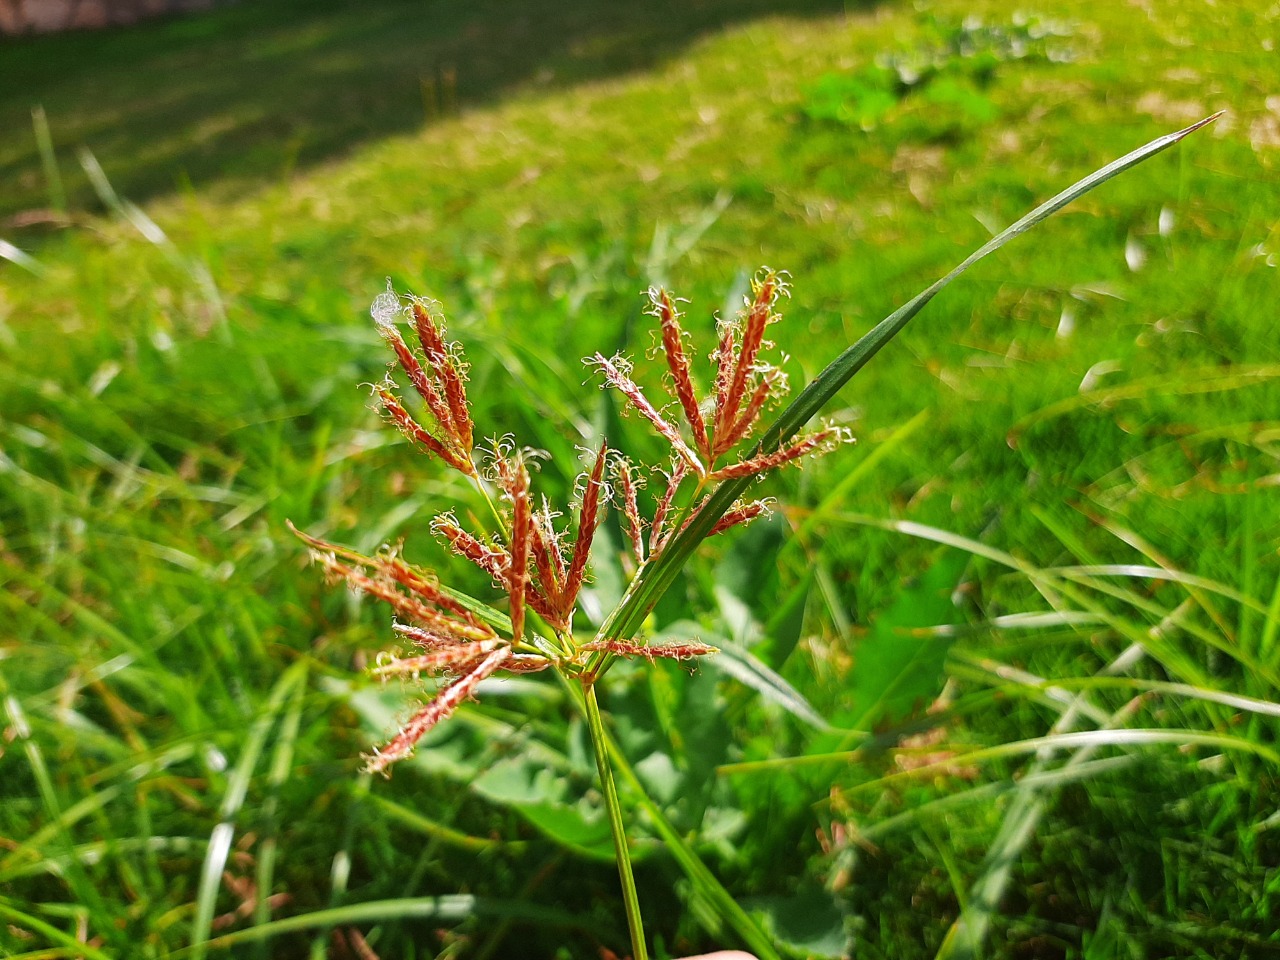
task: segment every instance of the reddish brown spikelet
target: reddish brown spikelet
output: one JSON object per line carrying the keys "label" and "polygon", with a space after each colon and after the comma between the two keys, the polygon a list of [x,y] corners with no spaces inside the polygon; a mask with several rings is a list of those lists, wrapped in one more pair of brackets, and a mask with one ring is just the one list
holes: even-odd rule
{"label": "reddish brown spikelet", "polygon": [[[539,516],[534,514],[529,494],[529,471],[520,457],[509,457],[500,444],[494,452],[493,461],[498,484],[512,507],[511,554],[503,553],[503,568],[498,579],[512,597],[512,623],[524,630],[524,603],[557,628],[565,626],[559,608],[558,595],[553,584],[551,590],[540,589],[538,582],[529,579],[529,559],[534,557],[535,569],[541,563],[551,566],[563,576],[564,561],[554,543],[550,544],[548,557],[537,548],[541,535]],[[472,538],[470,543],[455,545],[469,550],[463,556],[473,557],[477,550],[489,550]],[[525,551],[521,559],[514,557],[517,547]],[[549,517],[543,517],[553,537]],[[520,581],[516,585],[517,570]]]}
{"label": "reddish brown spikelet", "polygon": [[672,375],[676,397],[680,402],[698,450],[709,461],[711,457],[707,428],[701,412],[691,378],[689,360],[684,348],[684,334],[679,322],[679,314],[668,291],[650,288],[649,293],[653,313],[660,320],[663,348]]}
{"label": "reddish brown spikelet", "polygon": [[731,414],[727,410],[728,395],[734,368],[733,362],[736,349],[737,322],[721,320],[720,325],[720,333],[717,347],[714,356],[716,367],[716,374],[714,387],[715,405],[715,430],[717,438],[731,418]]}
{"label": "reddish brown spikelet", "polygon": [[391,390],[384,386],[378,386],[376,391],[381,406],[395,426],[410,440],[420,444],[451,466],[469,476],[475,476],[475,468],[469,459],[433,435],[414,420]]}
{"label": "reddish brown spikelet", "polygon": [[529,583],[525,592],[526,603],[542,617],[558,629],[564,629],[567,625],[562,616],[560,598],[566,573],[565,565],[548,506],[544,503],[543,508],[534,513],[532,520],[533,539],[532,552],[537,578]]}
{"label": "reddish brown spikelet", "polygon": [[770,271],[753,281],[754,297],[746,312],[742,325],[742,341],[725,398],[723,410],[718,409],[716,422],[717,432],[729,429],[737,419],[748,377],[754,368],[757,356],[763,343],[765,329],[773,316],[771,311],[780,289],[777,275]]}
{"label": "reddish brown spikelet", "polygon": [[666,522],[679,487],[681,483],[687,475],[685,464],[681,461],[677,461],[672,472],[669,477],[666,491],[657,504],[650,536],[649,552],[651,556],[659,551],[667,540]]}
{"label": "reddish brown spikelet", "polygon": [[649,402],[637,384],[626,375],[615,362],[598,353],[592,359],[604,372],[607,383],[624,394],[639,413],[651,422],[660,434],[670,443],[677,454],[700,476],[706,471],[694,451],[690,449],[681,436],[677,428],[664,418]]}
{"label": "reddish brown spikelet", "polygon": [[428,376],[417,358],[394,327],[380,327],[382,334],[394,351],[401,366],[409,377],[411,383],[423,399],[432,415],[445,433],[454,436],[455,432],[453,421],[448,405]]}
{"label": "reddish brown spikelet", "polygon": [[748,435],[758,419],[759,415],[775,386],[783,379],[784,375],[779,370],[770,370],[764,373],[752,394],[746,407],[733,425],[725,433],[716,435],[716,455],[726,452]]}
{"label": "reddish brown spikelet", "polygon": [[711,474],[710,478],[716,480],[735,479],[765,472],[793,461],[810,453],[828,448],[844,439],[842,432],[835,428],[828,428],[798,441],[787,447],[768,454],[763,454],[720,469]]}
{"label": "reddish brown spikelet", "polygon": [[587,479],[582,499],[577,535],[560,602],[560,612],[567,621],[583,583],[592,542],[600,520],[600,502],[603,485],[602,480],[607,458],[607,442],[602,442],[593,468]]}
{"label": "reddish brown spikelet", "polygon": [[429,359],[441,356],[447,353],[440,328],[426,303],[417,299],[413,299],[411,306],[416,331],[424,352]]}
{"label": "reddish brown spikelet", "polygon": [[534,654],[514,654],[503,663],[501,669],[507,672],[521,674],[539,672],[548,668],[552,664],[549,660],[542,656]]}
{"label": "reddish brown spikelet", "polygon": [[735,526],[747,523],[769,511],[769,501],[759,500],[740,506],[736,506],[725,513],[709,532],[708,536],[713,536],[723,532]]}
{"label": "reddish brown spikelet", "polygon": [[567,621],[562,617],[559,599],[549,597],[543,592],[532,581],[526,585],[524,597],[527,607],[533,610],[554,628],[562,631],[567,628]]}
{"label": "reddish brown spikelet", "polygon": [[425,371],[417,357],[408,346],[395,326],[387,325],[378,327],[383,337],[392,348],[401,367],[409,377],[411,382],[420,393],[424,391],[434,392],[434,388],[430,384]]}
{"label": "reddish brown spikelet", "polygon": [[565,566],[548,506],[544,503],[544,507],[533,515],[533,554],[538,577],[543,590],[548,597],[557,597],[565,578]]}
{"label": "reddish brown spikelet", "polygon": [[480,682],[502,666],[503,662],[511,656],[511,648],[504,646],[485,656],[473,670],[453,681],[428,704],[410,719],[393,739],[367,759],[366,770],[370,772],[384,772],[392,763],[410,756],[417,742],[438,723],[450,716],[463,701],[470,697]]}
{"label": "reddish brown spikelet", "polygon": [[374,557],[374,567],[423,598],[466,621],[478,626],[479,622],[473,613],[442,590],[438,582],[415,569],[398,556]]}
{"label": "reddish brown spikelet", "polygon": [[373,557],[363,555],[353,550],[306,534],[296,528],[290,521],[286,523],[292,532],[320,554],[332,554],[373,570],[401,584],[421,598],[478,627],[480,623],[471,612],[441,589],[439,584],[433,577],[418,570],[396,555],[384,553]]}
{"label": "reddish brown spikelet", "polygon": [[458,644],[457,638],[445,635],[435,631],[407,624],[393,622],[392,629],[397,633],[411,640],[421,649],[425,651],[433,651]]}
{"label": "reddish brown spikelet", "polygon": [[432,524],[432,531],[444,537],[449,546],[459,555],[469,560],[487,573],[497,582],[507,586],[510,564],[510,557],[506,551],[499,548],[490,547],[482,543],[471,534],[459,527],[452,517],[445,515],[435,519]]}
{"label": "reddish brown spikelet", "polygon": [[473,446],[473,430],[462,372],[443,339],[442,330],[437,324],[428,307],[420,301],[413,301],[412,308],[417,332],[425,354],[444,390],[454,427],[454,434],[463,448],[469,452]]}
{"label": "reddish brown spikelet", "polygon": [[582,646],[583,650],[605,652],[621,656],[642,657],[652,662],[655,658],[665,658],[683,660],[718,653],[718,648],[697,641],[651,645],[612,639],[588,642]]}
{"label": "reddish brown spikelet", "polygon": [[615,474],[622,496],[626,533],[632,544],[633,555],[638,565],[643,564],[645,558],[643,532],[644,522],[639,513],[636,483],[632,473],[630,464],[624,459],[619,459],[615,468]]}
{"label": "reddish brown spikelet", "polygon": [[494,636],[494,632],[485,625],[458,620],[415,597],[405,595],[388,579],[370,577],[338,561],[333,555],[316,552],[315,556],[331,574],[344,580],[360,591],[387,602],[401,615],[428,626],[433,631],[448,637],[465,640],[485,640]]}
{"label": "reddish brown spikelet", "polygon": [[523,462],[518,462],[514,468],[510,484],[506,488],[507,495],[511,499],[513,510],[508,586],[510,598],[510,613],[513,639],[518,643],[523,635],[525,615],[525,595],[528,582],[528,570],[533,533],[532,512],[529,494],[529,474]]}
{"label": "reddish brown spikelet", "polygon": [[393,676],[416,676],[423,673],[457,672],[460,666],[472,664],[489,652],[507,645],[505,640],[494,640],[460,644],[456,643],[441,647],[429,653],[408,657],[391,659],[372,668],[369,673],[378,679]]}
{"label": "reddish brown spikelet", "polygon": [[455,423],[459,441],[465,450],[469,451],[473,448],[474,438],[474,427],[471,418],[462,370],[451,355],[441,369],[441,378]]}

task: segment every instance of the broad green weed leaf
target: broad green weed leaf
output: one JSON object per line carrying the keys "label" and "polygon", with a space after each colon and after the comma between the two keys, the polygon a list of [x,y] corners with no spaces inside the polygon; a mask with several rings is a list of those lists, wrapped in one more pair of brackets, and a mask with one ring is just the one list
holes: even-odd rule
{"label": "broad green weed leaf", "polygon": [[752,899],[743,904],[754,912],[763,912],[767,918],[766,926],[773,935],[777,944],[799,956],[816,960],[834,960],[848,955],[849,939],[844,930],[845,917],[829,891],[811,885],[787,897],[765,897]]}
{"label": "broad green weed leaf", "polygon": [[635,771],[644,783],[651,796],[661,803],[669,805],[678,798],[683,779],[672,758],[666,752],[656,751],[634,765]]}
{"label": "broad green weed leaf", "polygon": [[584,796],[573,797],[570,785],[565,778],[521,755],[497,762],[473,782],[472,789],[481,796],[497,804],[511,808],[551,839],[576,852],[607,861],[613,859],[614,854],[608,821],[598,804],[588,802]]}
{"label": "broad green weed leaf", "polygon": [[782,592],[776,559],[786,546],[786,524],[780,516],[774,515],[754,521],[729,548],[716,568],[714,592],[721,615],[734,640],[752,651],[766,667],[776,669],[787,659],[799,641],[811,580],[808,576],[789,591],[780,603],[776,600]]}
{"label": "broad green weed leaf", "polygon": [[751,651],[761,662],[774,669],[780,669],[795,649],[800,639],[809,596],[814,580],[814,572],[809,568],[802,580],[789,591],[776,606],[775,610],[764,626],[764,635]]}
{"label": "broad green weed leaf", "polygon": [[[680,777],[669,806],[664,802],[663,811],[677,821],[683,829],[697,830],[722,783],[716,776],[716,768],[729,760],[734,739],[730,722],[726,716],[719,674],[704,664],[691,671],[687,666],[660,662],[641,671],[623,664],[608,692],[607,706],[614,721],[614,734],[630,756],[651,757],[636,768],[636,775],[645,780],[646,787],[660,793],[667,788],[664,770],[649,767],[653,754],[664,754]],[[689,621],[679,621],[652,639],[658,643],[696,637],[711,643],[725,643]],[[663,775],[652,783],[647,776],[655,771]]]}
{"label": "broad green weed leaf", "polygon": [[715,570],[715,595],[723,617],[730,630],[730,636],[740,644],[748,644],[754,640],[752,627],[767,621],[776,604],[778,574],[775,560],[784,545],[785,527],[783,519],[776,514],[753,521],[726,551]]}
{"label": "broad green weed leaf", "polygon": [[961,551],[946,550],[920,578],[900,591],[892,605],[875,619],[867,636],[856,645],[851,707],[836,719],[837,726],[863,731],[903,719],[927,705],[940,693],[944,680],[944,662],[950,641],[939,637],[911,635],[914,629],[948,624],[955,615],[951,595],[968,560]]}
{"label": "broad green weed leaf", "polygon": [[690,673],[679,667],[665,667],[663,671],[673,697],[672,726],[666,730],[673,757],[683,775],[678,807],[680,822],[690,827],[700,824],[719,786],[715,770],[728,756],[734,738],[724,711],[724,704],[715,673],[704,668]]}

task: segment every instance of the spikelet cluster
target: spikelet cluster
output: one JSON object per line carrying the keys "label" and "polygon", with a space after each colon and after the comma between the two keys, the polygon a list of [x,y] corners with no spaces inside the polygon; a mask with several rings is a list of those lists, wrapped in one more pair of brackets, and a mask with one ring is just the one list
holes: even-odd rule
{"label": "spikelet cluster", "polygon": [[[768,327],[779,319],[774,307],[787,290],[781,274],[766,269],[756,277],[740,315],[719,326],[712,395],[699,401],[676,300],[664,290],[649,290],[650,313],[656,318],[678,421],[651,404],[633,378],[628,361],[597,354],[589,360],[671,446],[670,469],[655,471],[662,480],[648,520],[642,513],[640,492],[646,485],[646,473],[602,442],[578,480],[576,517],[562,528],[547,499],[535,500],[530,465],[539,455],[504,437],[477,451],[462,350],[445,339],[445,321],[436,303],[387,291],[374,300],[370,314],[418,400],[414,413],[392,375],[373,388],[379,412],[414,444],[469,479],[493,506],[497,529],[469,531],[451,511],[435,516],[430,528],[448,550],[482,570],[507,597],[507,616],[439,583],[435,575],[408,564],[395,548],[369,556],[295,530],[330,578],[387,603],[395,612],[394,632],[409,649],[381,654],[371,672],[377,679],[435,677],[441,679],[433,698],[417,709],[390,740],[366,758],[368,770],[383,771],[411,754],[419,739],[476,693],[480,683],[497,672],[524,673],[554,668],[590,684],[598,674],[602,657],[687,660],[717,652],[699,641],[660,644],[600,635],[585,643],[574,638],[573,615],[588,574],[592,543],[610,505],[617,504],[636,569],[656,557],[706,502],[680,497],[682,485],[693,480],[706,495],[719,482],[758,474],[836,446],[848,437],[831,427],[793,440],[779,449],[742,452],[766,405],[786,388],[783,373],[762,361]],[[768,511],[768,500],[737,503],[711,527],[714,536]]]}
{"label": "spikelet cluster", "polygon": [[[435,430],[428,429],[410,414],[397,394],[397,383],[390,377],[374,387],[377,404],[386,417],[412,442],[429,451],[450,466],[471,477],[477,475],[472,456],[474,433],[465,387],[466,369],[456,355],[456,349],[445,341],[445,326],[436,304],[419,298],[408,298],[407,307],[390,288],[375,300],[371,312],[379,332],[390,347],[400,367],[421,399],[425,410],[434,423]],[[419,349],[409,346],[401,334],[398,321],[406,316],[411,320]]]}
{"label": "spikelet cluster", "polygon": [[[630,465],[618,468],[616,481],[624,493],[625,530],[632,543],[632,554],[638,563],[661,550],[676,532],[669,523],[682,484],[690,479],[703,496],[685,516],[681,529],[689,523],[709,497],[715,482],[756,476],[811,455],[827,453],[853,438],[846,430],[830,426],[794,439],[774,450],[755,449],[743,454],[767,405],[786,394],[787,380],[781,369],[764,361],[761,355],[773,345],[766,338],[767,329],[782,318],[776,309],[779,300],[790,293],[784,274],[764,267],[752,280],[750,293],[735,318],[719,321],[717,345],[711,357],[714,369],[713,387],[705,401],[698,400],[677,299],[664,289],[649,288],[649,313],[658,321],[661,350],[668,368],[667,387],[683,421],[683,428],[652,403],[632,377],[630,363],[623,357],[606,357],[599,352],[586,360],[602,374],[604,385],[620,391],[629,406],[647,420],[672,449],[673,468],[665,474],[665,488],[657,503],[647,542],[642,537],[643,522],[639,514]],[[768,512],[767,500],[735,504],[711,529],[712,536]]]}

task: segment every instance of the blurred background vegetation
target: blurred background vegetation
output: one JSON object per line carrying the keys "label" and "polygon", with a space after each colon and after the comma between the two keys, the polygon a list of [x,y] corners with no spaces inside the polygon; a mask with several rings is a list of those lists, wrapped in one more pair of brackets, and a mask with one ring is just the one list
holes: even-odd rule
{"label": "blurred background vegetation", "polygon": [[[1030,6],[1020,14],[997,2],[565,2],[264,0],[111,32],[0,40],[0,772],[0,951],[30,957],[360,956],[360,937],[379,957],[609,956],[627,941],[582,725],[553,684],[498,682],[384,782],[359,775],[359,755],[408,709],[415,691],[369,684],[359,672],[389,641],[387,612],[323,584],[284,522],[366,549],[404,538],[406,555],[485,597],[489,588],[447,557],[427,529],[435,512],[472,503],[466,490],[379,425],[359,384],[379,378],[386,358],[366,311],[385,283],[439,298],[468,353],[480,429],[550,450],[539,487],[567,503],[582,448],[604,428],[628,453],[655,460],[660,448],[591,384],[577,359],[598,349],[642,355],[651,343],[640,290],[661,281],[686,298],[699,353],[760,263],[791,271],[795,292],[776,334],[796,383],[1028,207],[1117,155],[1223,108],[1217,124],[1090,196],[956,283],[847,389],[830,417],[855,429],[859,446],[767,484],[782,505],[773,520],[712,545],[655,615],[654,633],[720,642],[731,653],[698,669],[615,670],[605,701],[636,775],[683,838],[786,956],[930,957],[980,951],[994,957],[1269,956],[1279,952],[1276,715],[1280,713],[1277,294],[1280,6],[1165,0]],[[738,943],[713,884],[689,878],[642,813],[634,821],[641,899],[660,956]],[[593,609],[617,596],[618,560],[599,550]],[[1065,749],[1037,753],[1034,737],[1093,729]]]}

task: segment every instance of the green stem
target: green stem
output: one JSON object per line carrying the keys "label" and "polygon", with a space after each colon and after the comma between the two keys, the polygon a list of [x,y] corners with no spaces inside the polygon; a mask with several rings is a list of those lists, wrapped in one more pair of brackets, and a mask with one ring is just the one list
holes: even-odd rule
{"label": "green stem", "polygon": [[493,499],[490,495],[487,485],[483,479],[477,474],[471,478],[475,487],[484,499],[495,522],[495,529],[505,536],[507,532],[504,520]]}
{"label": "green stem", "polygon": [[633,960],[648,960],[639,905],[619,800],[610,763],[607,742],[594,683],[583,682],[584,702],[594,753],[609,818],[631,941]]}
{"label": "green stem", "polygon": [[669,852],[681,867],[700,894],[715,906],[720,915],[738,934],[746,945],[762,960],[781,960],[780,955],[760,927],[743,909],[703,862],[694,850],[676,830],[659,807],[647,794],[633,768],[613,738],[607,738],[608,750],[622,778],[634,791],[639,807],[646,812]]}

